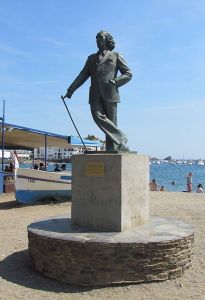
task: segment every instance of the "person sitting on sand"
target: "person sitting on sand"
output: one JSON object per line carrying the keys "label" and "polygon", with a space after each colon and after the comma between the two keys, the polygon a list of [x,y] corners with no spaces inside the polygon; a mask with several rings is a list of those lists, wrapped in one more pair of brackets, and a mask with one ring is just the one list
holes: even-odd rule
{"label": "person sitting on sand", "polygon": [[45,171],[45,167],[44,163],[40,163],[39,170],[44,171]]}
{"label": "person sitting on sand", "polygon": [[10,172],[9,166],[6,166],[4,171],[6,172]]}
{"label": "person sitting on sand", "polygon": [[10,169],[8,165],[6,166],[5,167],[5,171],[4,169],[5,175],[4,177],[5,181],[13,179],[11,178],[13,177],[6,175],[6,173],[10,173]]}
{"label": "person sitting on sand", "polygon": [[58,163],[55,164],[54,172],[60,172],[60,168]]}
{"label": "person sitting on sand", "polygon": [[13,173],[14,171],[14,165],[15,164],[11,163],[10,162],[9,167],[8,169],[10,173]]}
{"label": "person sitting on sand", "polygon": [[203,189],[203,185],[202,184],[198,184],[196,189],[196,193],[203,193],[204,192]]}
{"label": "person sitting on sand", "polygon": [[66,169],[66,165],[67,164],[63,163],[60,168],[60,171],[65,171]]}
{"label": "person sitting on sand", "polygon": [[153,179],[150,183],[149,185],[150,189],[150,191],[157,191],[158,189],[157,183],[155,179]]}
{"label": "person sitting on sand", "polygon": [[39,168],[38,164],[34,164],[34,169],[38,170]]}
{"label": "person sitting on sand", "polygon": [[165,187],[163,186],[161,186],[160,191],[166,191]]}

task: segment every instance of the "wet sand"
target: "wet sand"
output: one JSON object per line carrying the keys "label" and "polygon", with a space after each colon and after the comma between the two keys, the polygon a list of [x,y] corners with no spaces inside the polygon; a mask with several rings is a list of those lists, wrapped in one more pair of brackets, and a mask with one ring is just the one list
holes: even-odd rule
{"label": "wet sand", "polygon": [[187,193],[155,192],[150,192],[150,215],[155,216],[176,218],[193,225],[195,233],[195,247],[192,262],[192,267],[184,273],[182,277],[170,281],[156,282],[145,284],[128,285],[99,288],[83,288],[70,286],[44,277],[32,269],[28,251],[27,226],[34,221],[53,216],[64,214],[71,209],[71,202],[49,202],[42,204],[25,206],[17,203],[13,194],[5,194],[0,197],[0,300],[25,299],[74,299],[129,299],[158,299],[205,299],[205,194]]}

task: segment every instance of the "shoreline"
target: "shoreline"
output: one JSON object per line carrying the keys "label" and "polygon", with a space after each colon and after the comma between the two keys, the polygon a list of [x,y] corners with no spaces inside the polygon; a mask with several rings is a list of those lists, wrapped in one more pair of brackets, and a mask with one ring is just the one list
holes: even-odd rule
{"label": "shoreline", "polygon": [[194,226],[195,236],[195,247],[192,259],[192,265],[190,269],[186,270],[182,277],[168,281],[118,286],[99,288],[83,288],[66,285],[45,277],[33,270],[31,264],[28,252],[27,226],[33,222],[45,218],[63,214],[70,210],[71,206],[71,202],[52,202],[40,203],[32,205],[23,205],[16,202],[14,194],[4,194],[0,196],[0,209],[1,213],[0,224],[0,239],[1,243],[0,252],[0,300],[24,299],[26,300],[32,297],[35,299],[83,299],[125,299],[129,297],[131,299],[183,299],[204,299],[205,291],[205,253],[204,249],[205,215],[205,194],[177,192],[150,192],[150,215],[164,217],[179,219]]}

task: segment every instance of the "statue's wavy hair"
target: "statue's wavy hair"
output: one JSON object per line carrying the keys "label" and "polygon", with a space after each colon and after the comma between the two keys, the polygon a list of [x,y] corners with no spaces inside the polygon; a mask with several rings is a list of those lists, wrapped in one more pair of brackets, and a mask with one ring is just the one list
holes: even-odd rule
{"label": "statue's wavy hair", "polygon": [[99,32],[96,36],[97,39],[98,35],[102,33],[102,32],[106,34],[106,38],[107,46],[109,50],[113,50],[115,47],[115,42],[111,34],[110,34],[106,31],[103,30]]}

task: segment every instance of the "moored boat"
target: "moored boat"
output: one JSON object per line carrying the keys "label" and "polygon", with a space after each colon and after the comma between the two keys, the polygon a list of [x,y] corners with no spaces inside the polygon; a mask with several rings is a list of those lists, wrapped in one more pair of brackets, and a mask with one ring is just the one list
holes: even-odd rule
{"label": "moored boat", "polygon": [[[3,175],[0,181],[0,192],[12,192],[16,189],[16,201],[23,203],[33,203],[46,198],[63,199],[63,198],[67,199],[71,194],[71,173],[64,172],[47,172],[48,163],[47,160],[47,154],[48,147],[54,147],[67,149],[67,147],[78,148],[86,150],[91,149],[95,151],[99,150],[101,144],[100,141],[93,141],[85,139],[82,140],[78,137],[61,135],[21,126],[12,124],[5,123],[3,119],[2,126],[5,130],[2,130],[2,135],[0,135],[0,143],[4,154],[4,149],[15,150],[20,150],[20,149],[32,151],[33,163],[33,168],[35,164],[35,158],[34,149],[44,147],[44,164],[46,171],[42,171],[34,169],[25,169],[21,168],[19,170],[15,160],[14,169],[18,171],[7,174],[4,169],[6,165],[3,158],[1,168]],[[4,180],[9,178],[13,178],[7,182]],[[30,160],[25,162],[30,164]],[[39,163],[43,161],[40,160]]]}
{"label": "moored boat", "polygon": [[71,195],[71,183],[72,179],[71,176],[71,172],[51,172],[43,171],[32,169],[27,169],[19,168],[16,173],[15,186],[16,190],[15,192],[16,196],[16,200],[21,203],[34,203],[46,199],[51,198],[57,200],[64,200],[68,199]]}

